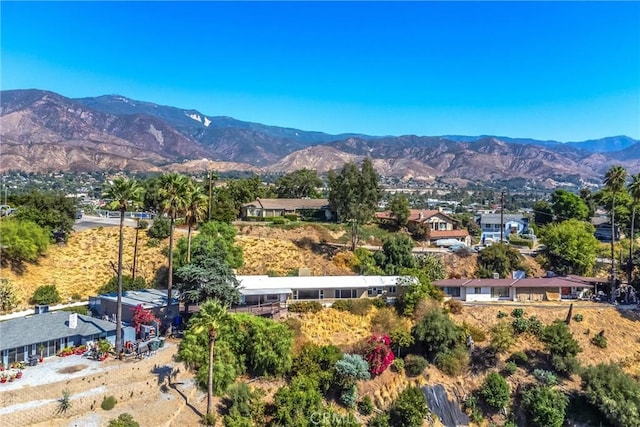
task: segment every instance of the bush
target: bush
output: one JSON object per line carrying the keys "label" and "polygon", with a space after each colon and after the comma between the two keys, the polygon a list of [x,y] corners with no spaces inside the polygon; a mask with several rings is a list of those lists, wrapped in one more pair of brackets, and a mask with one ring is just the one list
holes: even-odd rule
{"label": "bush", "polygon": [[348,354],[344,354],[341,360],[335,363],[336,376],[338,384],[344,388],[348,388],[355,384],[359,380],[367,380],[371,378],[368,363],[360,355]]}
{"label": "bush", "polygon": [[147,247],[154,248],[158,247],[159,246],[161,242],[160,239],[152,238],[150,238],[147,242]]}
{"label": "bush", "polygon": [[552,372],[546,370],[540,369],[535,369],[533,373],[535,378],[539,381],[545,385],[551,386],[557,384],[558,380],[556,375]]}
{"label": "bush", "polygon": [[545,344],[551,355],[552,364],[557,372],[565,374],[570,374],[576,371],[578,367],[578,363],[575,357],[580,351],[582,351],[578,343],[574,338],[567,325],[562,321],[556,321],[549,325],[543,328],[541,336],[541,341]]}
{"label": "bush", "polygon": [[82,306],[65,307],[60,311],[70,312],[79,314],[84,315],[91,315],[91,313],[88,305],[84,305]]}
{"label": "bush", "polygon": [[509,403],[510,397],[510,392],[509,387],[506,381],[499,373],[491,372],[487,376],[481,389],[480,390],[480,394],[488,405],[496,409],[504,408]]}
{"label": "bush", "polygon": [[519,335],[525,333],[529,328],[529,323],[527,319],[523,318],[520,317],[513,320],[512,325],[513,330],[516,335]]}
{"label": "bush", "polygon": [[542,322],[535,316],[533,316],[529,319],[528,324],[528,328],[527,332],[537,337],[540,337],[543,327]]}
{"label": "bush", "polygon": [[522,352],[523,351],[520,351],[512,353],[508,360],[509,361],[511,361],[520,366],[526,365],[528,363],[529,359],[529,358],[526,353]]}
{"label": "bush", "polygon": [[389,426],[415,427],[419,427],[423,425],[423,418],[428,414],[428,409],[425,397],[420,388],[416,387],[411,387],[404,390],[398,397],[389,409]]}
{"label": "bush", "polygon": [[492,337],[490,346],[495,353],[503,353],[509,350],[514,343],[515,343],[515,339],[512,328],[506,321],[502,321],[491,328]]}
{"label": "bush", "polygon": [[576,314],[571,318],[575,321],[578,322],[582,322],[583,320],[583,315],[581,314]]}
{"label": "bush", "polygon": [[592,337],[590,341],[592,344],[600,348],[607,348],[607,340],[603,333],[599,333]]}
{"label": "bush", "polygon": [[117,403],[116,398],[113,396],[105,396],[101,404],[101,408],[106,411],[110,410],[114,408],[116,403]]}
{"label": "bush", "polygon": [[139,220],[137,224],[137,228],[141,230],[146,230],[149,226],[149,221],[145,220]]}
{"label": "bush", "polygon": [[331,307],[337,310],[342,311],[346,311],[356,315],[366,315],[370,310],[373,303],[371,299],[365,298],[361,298],[359,299],[341,299],[334,302]]}
{"label": "bush", "polygon": [[41,304],[46,305],[59,303],[61,300],[60,296],[55,285],[44,285],[38,287],[35,291],[31,299],[31,304]]}
{"label": "bush", "polygon": [[478,405],[478,400],[476,396],[470,395],[464,402],[465,411],[469,416],[473,422],[480,425],[482,424],[483,418],[482,412]]}
{"label": "bush", "polygon": [[290,221],[296,221],[298,220],[298,216],[295,214],[287,214],[283,216]]}
{"label": "bush", "polygon": [[371,397],[367,395],[359,402],[358,407],[359,411],[362,415],[367,416],[373,413],[374,407]]}
{"label": "bush", "polygon": [[390,425],[390,419],[388,414],[384,413],[380,413],[375,416],[376,417],[371,418],[367,424],[367,427],[389,427]]}
{"label": "bush", "polygon": [[582,374],[582,388],[587,398],[588,402],[595,406],[606,419],[615,426],[640,426],[640,383],[624,372],[622,368],[614,364],[600,364],[587,368]]}
{"label": "bush", "polygon": [[[145,278],[139,276],[134,279],[129,275],[123,275],[122,280],[122,287],[123,291],[127,291],[145,289],[147,288],[147,284]],[[118,286],[118,276],[112,276],[107,283],[106,283],[98,289],[98,294],[103,294],[108,293],[117,292]]]}
{"label": "bush", "polygon": [[161,240],[168,238],[170,234],[171,230],[171,226],[170,219],[163,217],[157,217],[153,222],[151,226],[147,231],[148,236],[152,239],[156,239]]}
{"label": "bush", "polygon": [[209,413],[211,414],[206,414],[201,417],[200,423],[205,426],[216,426],[217,424],[218,418],[216,414],[214,413]]}
{"label": "bush", "polygon": [[343,390],[340,396],[340,400],[343,405],[348,408],[354,408],[357,402],[357,388],[355,384],[354,384],[349,387]]}
{"label": "bush", "polygon": [[107,427],[140,427],[139,423],[134,420],[133,416],[128,413],[122,413],[115,419],[110,420]]}
{"label": "bush", "polygon": [[399,373],[403,373],[405,368],[405,362],[403,359],[397,358],[392,362],[391,369],[395,372]]}
{"label": "bush", "polygon": [[364,358],[369,363],[369,370],[372,375],[379,375],[390,366],[395,358],[390,346],[391,342],[389,336],[385,335],[377,336],[379,335],[372,335],[367,341],[365,349],[363,350]]}
{"label": "bush", "polygon": [[406,373],[410,376],[416,376],[421,375],[424,371],[428,364],[427,360],[423,357],[418,355],[408,355],[405,357],[404,364]]}
{"label": "bush", "polygon": [[511,315],[513,317],[517,319],[523,318],[524,314],[524,310],[520,308],[516,308],[512,310]]}
{"label": "bush", "polygon": [[316,313],[322,310],[323,308],[322,304],[317,301],[309,301],[307,302],[295,302],[288,305],[288,311],[292,312],[303,313]]}
{"label": "bush", "polygon": [[310,343],[305,343],[294,357],[291,371],[292,375],[302,375],[317,379],[320,389],[323,393],[327,393],[331,386],[334,384],[335,372],[334,365],[343,357],[343,353],[335,346],[331,345],[321,346]]}
{"label": "bush", "polygon": [[458,343],[462,342],[463,332],[461,328],[454,324],[448,316],[439,307],[432,307],[414,327],[412,332],[416,343],[424,347],[428,354],[434,356],[455,347]]}
{"label": "bush", "polygon": [[58,401],[58,412],[63,413],[70,409],[72,405],[71,400],[71,395],[69,391],[65,389],[65,390],[62,391],[62,396]]}
{"label": "bush", "polygon": [[454,299],[450,299],[444,303],[445,309],[445,311],[450,313],[453,314],[461,314],[463,310],[463,304],[459,301]]}
{"label": "bush", "polygon": [[497,318],[500,319],[502,319],[508,316],[508,315],[500,310],[499,311],[497,315]]}
{"label": "bush", "polygon": [[482,342],[486,340],[486,334],[484,330],[476,326],[463,322],[462,327],[466,332],[466,334],[470,335],[474,342]]}
{"label": "bush", "polygon": [[273,225],[283,225],[286,223],[286,219],[282,218],[276,218],[278,217],[274,218],[270,221]]}
{"label": "bush", "polygon": [[528,416],[527,419],[530,425],[534,427],[562,427],[564,422],[566,409],[568,402],[568,398],[562,393],[547,386],[539,386],[528,390],[523,393],[522,402]]}
{"label": "bush", "polygon": [[517,364],[514,362],[507,362],[505,365],[505,370],[504,368],[505,373],[509,376],[514,374],[517,370]]}
{"label": "bush", "polygon": [[458,346],[450,350],[448,350],[438,354],[435,359],[435,363],[438,368],[450,376],[455,376],[460,375],[466,371],[469,363],[469,355],[467,349],[462,346]]}

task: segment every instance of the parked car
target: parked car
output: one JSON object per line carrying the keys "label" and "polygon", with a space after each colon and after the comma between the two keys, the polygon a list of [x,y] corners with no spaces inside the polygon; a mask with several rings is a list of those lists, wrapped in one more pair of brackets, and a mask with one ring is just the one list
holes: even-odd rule
{"label": "parked car", "polygon": [[461,244],[457,244],[449,246],[448,249],[449,252],[456,252],[460,250],[467,249],[469,249],[469,247],[464,244],[460,243]]}

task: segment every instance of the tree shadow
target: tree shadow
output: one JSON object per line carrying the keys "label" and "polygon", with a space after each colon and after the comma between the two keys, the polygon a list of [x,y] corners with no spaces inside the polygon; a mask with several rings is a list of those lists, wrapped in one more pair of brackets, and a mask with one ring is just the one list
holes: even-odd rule
{"label": "tree shadow", "polygon": [[181,371],[179,367],[173,368],[168,365],[155,365],[151,372],[158,376],[158,383],[163,393],[167,393],[169,389],[173,390],[181,396],[185,403],[186,407],[192,410],[194,414],[201,418],[204,414],[202,413],[190,403],[188,397],[176,386],[184,384],[176,381],[178,375]]}
{"label": "tree shadow", "polygon": [[300,249],[311,250],[315,254],[327,257],[330,257],[334,255],[342,249],[329,244],[321,243],[316,242],[315,240],[309,237],[304,237],[299,239],[291,241]]}
{"label": "tree shadow", "polygon": [[629,320],[636,321],[636,322],[640,321],[640,308],[631,309],[622,308],[618,308],[618,312],[619,312],[621,316]]}

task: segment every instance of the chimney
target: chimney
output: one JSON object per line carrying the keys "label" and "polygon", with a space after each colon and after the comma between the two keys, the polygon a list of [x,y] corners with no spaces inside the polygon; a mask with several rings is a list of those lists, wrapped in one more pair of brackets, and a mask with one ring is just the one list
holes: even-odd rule
{"label": "chimney", "polygon": [[499,273],[495,272],[493,274],[493,279],[497,279],[496,280],[500,279],[500,277]]}
{"label": "chimney", "polygon": [[69,317],[68,325],[70,329],[76,329],[77,327],[77,322],[78,314],[76,313],[71,313],[70,312]]}

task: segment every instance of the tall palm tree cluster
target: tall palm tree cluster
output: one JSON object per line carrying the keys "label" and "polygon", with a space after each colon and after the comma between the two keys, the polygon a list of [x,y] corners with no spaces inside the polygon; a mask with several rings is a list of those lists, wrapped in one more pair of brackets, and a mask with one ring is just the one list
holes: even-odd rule
{"label": "tall palm tree cluster", "polygon": [[[166,173],[159,178],[158,193],[159,205],[161,212],[170,218],[170,226],[168,262],[168,282],[166,319],[169,326],[167,333],[171,333],[171,322],[169,318],[171,311],[173,278],[171,273],[173,268],[173,248],[175,221],[180,216],[184,216],[185,222],[188,227],[188,248],[187,259],[190,260],[191,233],[193,227],[200,221],[204,219],[208,206],[208,198],[203,192],[202,188],[187,176],[177,173]],[[120,214],[117,275],[118,279],[116,318],[116,337],[115,348],[116,354],[120,354],[122,347],[122,300],[124,221],[127,209],[137,204],[141,201],[144,189],[139,181],[123,177],[117,177],[105,187],[104,196],[112,200],[109,208],[119,210]]]}
{"label": "tall palm tree cluster", "polygon": [[635,224],[636,208],[640,201],[640,173],[636,175],[632,175],[629,183],[626,169],[619,165],[615,165],[610,168],[605,175],[604,182],[605,190],[608,191],[611,197],[611,208],[610,212],[611,218],[611,282],[615,287],[616,279],[615,254],[615,213],[616,199],[627,190],[632,199],[632,209],[630,233],[629,258],[626,270],[628,282],[631,282],[631,277],[633,269],[632,259],[635,231]]}

